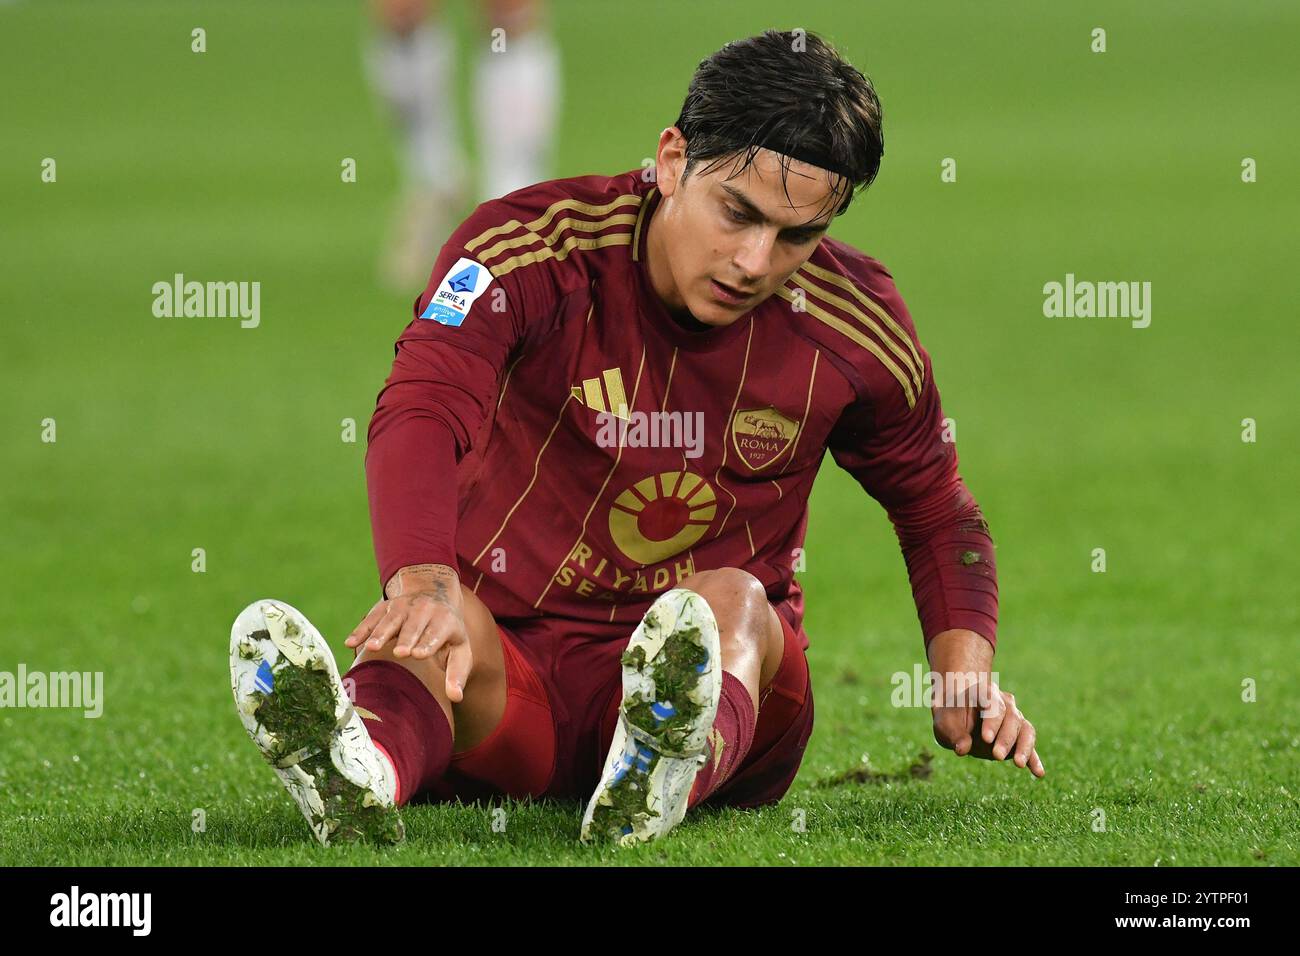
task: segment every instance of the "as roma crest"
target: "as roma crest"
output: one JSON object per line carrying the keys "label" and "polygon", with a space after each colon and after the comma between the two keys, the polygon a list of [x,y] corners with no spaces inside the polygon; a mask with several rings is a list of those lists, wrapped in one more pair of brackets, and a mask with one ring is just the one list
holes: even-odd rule
{"label": "as roma crest", "polygon": [[741,458],[753,471],[759,471],[771,465],[791,447],[800,424],[770,406],[763,409],[748,409],[738,411],[733,419],[731,430],[734,447]]}

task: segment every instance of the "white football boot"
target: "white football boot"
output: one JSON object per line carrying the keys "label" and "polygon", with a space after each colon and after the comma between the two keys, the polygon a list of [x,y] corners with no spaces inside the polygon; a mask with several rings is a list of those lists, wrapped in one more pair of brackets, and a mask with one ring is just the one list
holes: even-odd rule
{"label": "white football boot", "polygon": [[239,715],[247,731],[303,813],[318,841],[323,845],[360,840],[389,843],[401,842],[405,832],[395,805],[395,776],[390,764],[375,747],[340,678],[331,650],[314,626],[296,609],[282,601],[262,600],[249,605],[236,619],[231,631],[230,656],[232,688]]}
{"label": "white football boot", "polygon": [[618,721],[601,779],[585,811],[581,831],[581,841],[612,840],[624,847],[660,838],[684,818],[695,775],[708,758],[707,739],[718,709],[723,674],[717,624],[707,601],[695,591],[674,588],[657,599],[640,622],[622,656],[623,697]]}

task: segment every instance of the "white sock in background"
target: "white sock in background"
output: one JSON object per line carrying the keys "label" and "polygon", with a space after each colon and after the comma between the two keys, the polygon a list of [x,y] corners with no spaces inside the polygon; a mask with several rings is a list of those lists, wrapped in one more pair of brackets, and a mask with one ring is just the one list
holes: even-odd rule
{"label": "white sock in background", "polygon": [[431,191],[444,194],[457,194],[464,189],[466,167],[456,115],[456,94],[454,80],[455,40],[452,31],[435,22],[426,20],[405,36],[384,29],[375,35],[368,59],[372,80],[396,119],[402,141],[402,168],[408,189],[421,192]]}
{"label": "white sock in background", "polygon": [[475,113],[482,152],[480,194],[485,199],[496,198],[514,190],[546,179],[558,113],[560,90],[560,64],[558,47],[545,29],[534,29],[525,33],[507,34],[505,51],[484,53],[476,64]]}
{"label": "white sock in background", "polygon": [[408,294],[426,284],[437,254],[466,207],[468,176],[457,120],[457,99],[454,81],[455,37],[451,30],[427,19],[405,36],[385,29],[374,35],[367,58],[371,78],[393,116],[399,133],[403,187],[397,199],[390,234],[381,253],[379,267],[381,279],[392,291]]}

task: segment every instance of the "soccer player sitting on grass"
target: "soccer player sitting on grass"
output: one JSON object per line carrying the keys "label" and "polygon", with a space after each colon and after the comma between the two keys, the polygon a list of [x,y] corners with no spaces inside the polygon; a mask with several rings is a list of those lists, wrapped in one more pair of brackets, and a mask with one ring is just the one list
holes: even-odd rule
{"label": "soccer player sitting on grass", "polygon": [[[676,124],[660,133],[652,178],[647,170],[544,182],[483,204],[448,239],[416,304],[370,424],[366,465],[373,531],[384,594],[346,640],[358,657],[342,682],[328,647],[304,616],[280,601],[256,601],[237,618],[232,635],[233,688],[243,721],[323,841],[401,838],[397,807],[411,801],[527,796],[586,800],[581,838],[632,844],[662,836],[701,802],[751,808],[779,801],[795,777],[814,722],[802,592],[794,576],[805,535],[808,498],[826,450],[887,510],[902,545],[932,670],[948,675],[990,672],[998,609],[993,545],[979,508],[959,476],[929,358],[889,274],[877,260],[825,235],[828,225],[876,175],[883,152],[880,105],[869,81],[817,36],[771,32],[727,45],[698,66]],[[957,754],[1013,761],[1042,777],[1033,727],[996,686],[984,706],[940,700],[933,709],[935,739]]]}

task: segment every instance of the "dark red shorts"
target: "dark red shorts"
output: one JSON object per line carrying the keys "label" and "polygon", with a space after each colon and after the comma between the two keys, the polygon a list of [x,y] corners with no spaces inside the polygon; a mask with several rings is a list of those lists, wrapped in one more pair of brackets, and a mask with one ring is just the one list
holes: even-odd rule
{"label": "dark red shorts", "polygon": [[[453,757],[451,768],[440,785],[421,796],[435,800],[472,800],[501,795],[586,800],[594,790],[616,726],[622,690],[620,656],[631,636],[626,626],[541,618],[499,623],[507,683],[507,705],[501,722],[489,737],[476,746]],[[791,609],[784,604],[775,605],[786,638],[782,662],[772,682],[761,693],[754,738],[747,755],[731,778],[708,798],[707,803],[751,808],[780,800],[797,774],[813,725],[813,701],[806,657],[807,636],[790,625]]]}

